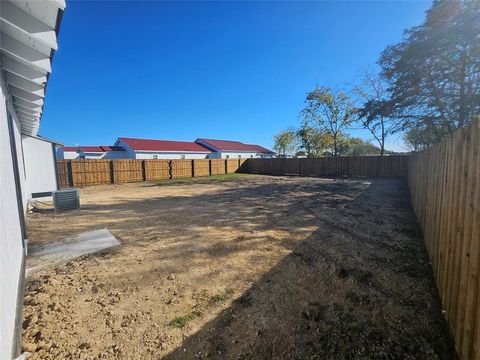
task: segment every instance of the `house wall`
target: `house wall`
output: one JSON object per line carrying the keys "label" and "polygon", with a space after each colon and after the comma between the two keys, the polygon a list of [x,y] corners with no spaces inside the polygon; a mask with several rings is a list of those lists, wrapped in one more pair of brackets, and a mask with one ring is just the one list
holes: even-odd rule
{"label": "house wall", "polygon": [[157,157],[157,159],[182,159],[183,154],[185,159],[206,159],[208,154],[209,153],[176,153],[154,152],[141,152],[137,151],[136,154],[136,159],[153,159],[155,154]]}
{"label": "house wall", "polygon": [[124,151],[108,151],[110,152],[88,153],[80,152],[77,159],[129,159],[129,155]]}
{"label": "house wall", "polygon": [[102,159],[105,154],[106,153],[89,153],[79,152],[78,155],[77,159]]}
{"label": "house wall", "polygon": [[113,151],[105,153],[105,154],[103,158],[106,159],[129,159],[129,156],[127,152],[125,151]]}
{"label": "house wall", "polygon": [[80,158],[87,159],[131,159],[131,155],[124,151],[115,151],[96,153],[87,153],[79,152],[81,153],[74,152],[64,151],[59,147],[56,152],[57,160],[65,160],[82,159]]}
{"label": "house wall", "polygon": [[134,151],[124,142],[121,140],[117,140],[114,145],[115,146],[119,146],[125,149],[127,159],[136,159],[136,155]]}
{"label": "house wall", "polygon": [[267,156],[267,154],[250,152],[236,152],[232,151],[226,152],[222,151],[220,152],[215,152],[209,155],[209,158],[239,158],[239,156],[242,158],[257,158],[270,157],[272,156]]}
{"label": "house wall", "polygon": [[125,158],[132,159],[153,159],[155,154],[157,157],[157,159],[182,159],[182,155],[185,155],[185,159],[206,159],[209,153],[175,153],[157,152],[135,151],[130,148],[126,143],[119,139],[115,142],[114,146],[119,146],[125,149],[126,154]]}
{"label": "house wall", "polygon": [[28,201],[32,198],[32,194],[51,192],[57,189],[56,167],[53,144],[33,137],[23,135],[22,140],[24,155],[26,178],[26,188]]}
{"label": "house wall", "polygon": [[69,152],[64,152],[64,158],[65,160],[76,159],[78,158],[78,153],[76,152],[67,151]]}
{"label": "house wall", "polygon": [[78,157],[78,153],[77,152],[65,151],[60,147],[56,149],[57,160],[68,160],[75,159]]}
{"label": "house wall", "polygon": [[[0,307],[0,359],[9,359],[18,355],[19,351],[19,333],[21,326],[24,277],[24,240],[22,219],[25,213],[25,205],[27,200],[25,188],[25,177],[23,165],[22,146],[19,123],[15,120],[15,115],[1,73],[0,74],[0,199],[0,291],[1,296]],[[15,180],[14,161],[11,149],[11,140],[9,134],[8,118],[7,111],[13,116],[13,129],[16,146],[19,181],[18,185]],[[16,194],[21,191],[20,197]]]}

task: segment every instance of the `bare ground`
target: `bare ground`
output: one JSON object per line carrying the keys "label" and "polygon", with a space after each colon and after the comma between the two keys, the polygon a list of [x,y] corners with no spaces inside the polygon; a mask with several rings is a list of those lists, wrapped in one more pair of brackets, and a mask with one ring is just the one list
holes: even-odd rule
{"label": "bare ground", "polygon": [[146,183],[84,188],[81,194],[82,210],[56,215],[50,211],[34,214],[28,219],[30,243],[56,240],[85,231],[106,227],[123,243],[114,250],[84,258],[35,274],[28,280],[24,305],[24,349],[33,353],[32,358],[186,359],[205,358],[232,359],[456,359],[440,306],[420,232],[409,205],[408,190],[403,180],[385,179],[333,179],[251,176],[228,181],[206,180],[160,186]]}

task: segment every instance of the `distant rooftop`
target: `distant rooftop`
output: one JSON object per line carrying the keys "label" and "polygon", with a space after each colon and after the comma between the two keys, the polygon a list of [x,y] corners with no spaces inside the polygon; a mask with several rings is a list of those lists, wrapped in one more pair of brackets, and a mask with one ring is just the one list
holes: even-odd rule
{"label": "distant rooftop", "polygon": [[200,141],[212,147],[221,151],[241,151],[248,152],[265,153],[269,153],[273,154],[274,153],[270,150],[261,146],[252,144],[246,144],[238,141],[222,140],[201,138],[197,138],[196,142]]}
{"label": "distant rooftop", "polygon": [[136,138],[129,138],[121,137],[118,139],[124,142],[130,147],[134,150],[139,151],[147,151],[170,152],[189,152],[210,153],[211,151],[205,147],[201,145],[194,142],[175,141],[167,140],[140,139]]}
{"label": "distant rooftop", "polygon": [[63,151],[68,151],[75,152],[79,150],[85,152],[97,153],[102,152],[122,151],[126,151],[122,147],[116,146],[111,146],[106,145],[102,146],[76,146],[74,147],[70,146],[66,146],[62,147]]}
{"label": "distant rooftop", "polygon": [[[121,141],[128,145],[134,151],[174,152],[184,152],[209,153],[213,151],[232,151],[245,152],[274,154],[274,152],[259,145],[247,144],[238,141],[198,138],[194,142],[163,140],[119,137],[116,144]],[[81,145],[77,146],[65,146],[61,148],[65,151],[75,152],[80,151],[88,153],[98,153],[116,151],[125,151],[125,149],[117,145],[111,146],[107,145],[99,146],[90,146]]]}

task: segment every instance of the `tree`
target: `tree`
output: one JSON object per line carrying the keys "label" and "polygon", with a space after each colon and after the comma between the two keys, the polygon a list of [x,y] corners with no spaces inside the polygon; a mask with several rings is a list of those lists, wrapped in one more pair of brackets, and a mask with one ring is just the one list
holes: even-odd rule
{"label": "tree", "polygon": [[437,142],[437,138],[436,136],[437,130],[434,130],[430,124],[419,123],[411,128],[404,134],[404,141],[412,150],[416,151],[420,151],[425,149],[429,147]]}
{"label": "tree", "polygon": [[332,138],[333,145],[333,156],[338,156],[338,139],[342,131],[353,121],[356,110],[353,106],[349,97],[343,91],[336,91],[326,87],[318,87],[306,95],[306,106],[302,111],[302,115],[306,124],[313,124],[317,126]]}
{"label": "tree", "polygon": [[286,156],[286,154],[294,151],[295,143],[295,131],[291,130],[282,130],[277,134],[273,136],[274,144],[274,148],[276,152],[280,155]]}
{"label": "tree", "polygon": [[332,141],[330,136],[320,130],[308,125],[308,123],[304,121],[302,126],[296,133],[297,140],[299,149],[305,152],[307,157],[318,157],[323,155],[325,151],[331,150],[332,146]]}
{"label": "tree", "polygon": [[387,47],[382,53],[379,62],[382,68],[382,74],[392,84],[390,100],[386,103],[377,104],[377,109],[388,110],[389,113],[398,118],[403,129],[412,129],[415,138],[423,130],[428,131],[428,140],[439,141],[448,134],[471,121],[480,111],[480,1],[435,1],[427,12],[426,19],[422,25],[407,30],[402,41],[395,45]]}
{"label": "tree", "polygon": [[401,129],[401,126],[396,122],[396,118],[392,117],[388,104],[389,94],[387,84],[381,75],[365,69],[362,74],[360,79],[360,83],[353,88],[353,92],[356,96],[360,105],[358,111],[358,120],[363,128],[367,129],[371,134],[380,147],[380,155],[383,156],[385,151],[385,141],[387,137]]}
{"label": "tree", "polygon": [[358,156],[371,155],[375,154],[376,155],[381,153],[381,149],[367,142],[360,138],[347,136],[342,134],[339,140],[339,153],[344,156]]}

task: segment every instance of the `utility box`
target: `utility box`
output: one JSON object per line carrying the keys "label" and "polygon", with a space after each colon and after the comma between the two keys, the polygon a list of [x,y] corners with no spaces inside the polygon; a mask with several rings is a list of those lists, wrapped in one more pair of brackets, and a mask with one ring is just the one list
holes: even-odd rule
{"label": "utility box", "polygon": [[78,209],[80,208],[79,191],[75,188],[60,190],[53,191],[53,202],[55,211],[58,212]]}

